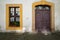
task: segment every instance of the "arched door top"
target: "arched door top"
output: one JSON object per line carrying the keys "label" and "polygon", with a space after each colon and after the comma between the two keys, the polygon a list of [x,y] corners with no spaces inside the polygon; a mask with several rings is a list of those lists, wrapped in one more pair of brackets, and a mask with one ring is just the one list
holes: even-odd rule
{"label": "arched door top", "polygon": [[45,5],[54,6],[54,3],[45,1],[46,0],[44,0],[37,2],[33,3],[32,7],[34,8],[36,5]]}

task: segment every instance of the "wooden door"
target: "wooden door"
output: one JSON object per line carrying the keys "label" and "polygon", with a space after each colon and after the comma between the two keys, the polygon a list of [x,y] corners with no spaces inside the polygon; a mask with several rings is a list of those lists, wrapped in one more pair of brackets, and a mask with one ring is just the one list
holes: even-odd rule
{"label": "wooden door", "polygon": [[35,7],[35,29],[39,32],[43,30],[51,31],[50,30],[51,23],[50,14],[50,6],[46,5],[39,5]]}

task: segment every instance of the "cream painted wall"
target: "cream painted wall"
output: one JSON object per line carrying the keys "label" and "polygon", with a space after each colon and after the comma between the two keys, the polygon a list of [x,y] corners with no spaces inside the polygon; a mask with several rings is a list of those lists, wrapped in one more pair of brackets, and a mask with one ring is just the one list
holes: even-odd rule
{"label": "cream painted wall", "polygon": [[[0,0],[0,23],[2,32],[6,32],[6,4],[22,4],[23,6],[22,10],[23,8],[23,31],[22,29],[23,33],[25,29],[29,32],[32,32],[32,3],[39,1],[41,0]],[[55,5],[55,30],[60,30],[60,0],[48,0],[46,1],[53,2]],[[17,30],[17,32],[20,32],[20,30]],[[8,31],[10,31],[9,29]],[[15,31],[16,31],[16,30],[15,29]]]}

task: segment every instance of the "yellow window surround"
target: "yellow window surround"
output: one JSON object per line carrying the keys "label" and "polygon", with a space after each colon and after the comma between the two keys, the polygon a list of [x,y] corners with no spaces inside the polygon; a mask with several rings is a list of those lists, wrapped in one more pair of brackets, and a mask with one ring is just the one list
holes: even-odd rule
{"label": "yellow window surround", "polygon": [[[22,21],[22,4],[6,4],[6,30],[22,30],[22,24],[23,26]],[[20,26],[18,27],[10,27],[9,24],[9,7],[19,7],[20,11]]]}

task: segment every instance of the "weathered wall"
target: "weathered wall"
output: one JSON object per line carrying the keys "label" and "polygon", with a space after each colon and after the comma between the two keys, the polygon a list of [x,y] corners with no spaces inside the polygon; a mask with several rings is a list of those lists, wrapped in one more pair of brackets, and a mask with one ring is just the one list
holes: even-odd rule
{"label": "weathered wall", "polygon": [[[27,31],[31,32],[32,30],[32,3],[39,1],[41,0],[0,0],[0,22],[1,30],[4,32],[6,32],[6,4],[22,4],[23,6],[22,10],[23,8],[23,28],[27,29]],[[55,5],[55,30],[60,30],[60,0],[48,0],[46,1],[53,2]],[[10,31],[10,30],[9,29],[9,31]],[[19,33],[19,30],[18,31]],[[23,30],[22,29],[22,31],[23,31]]]}

